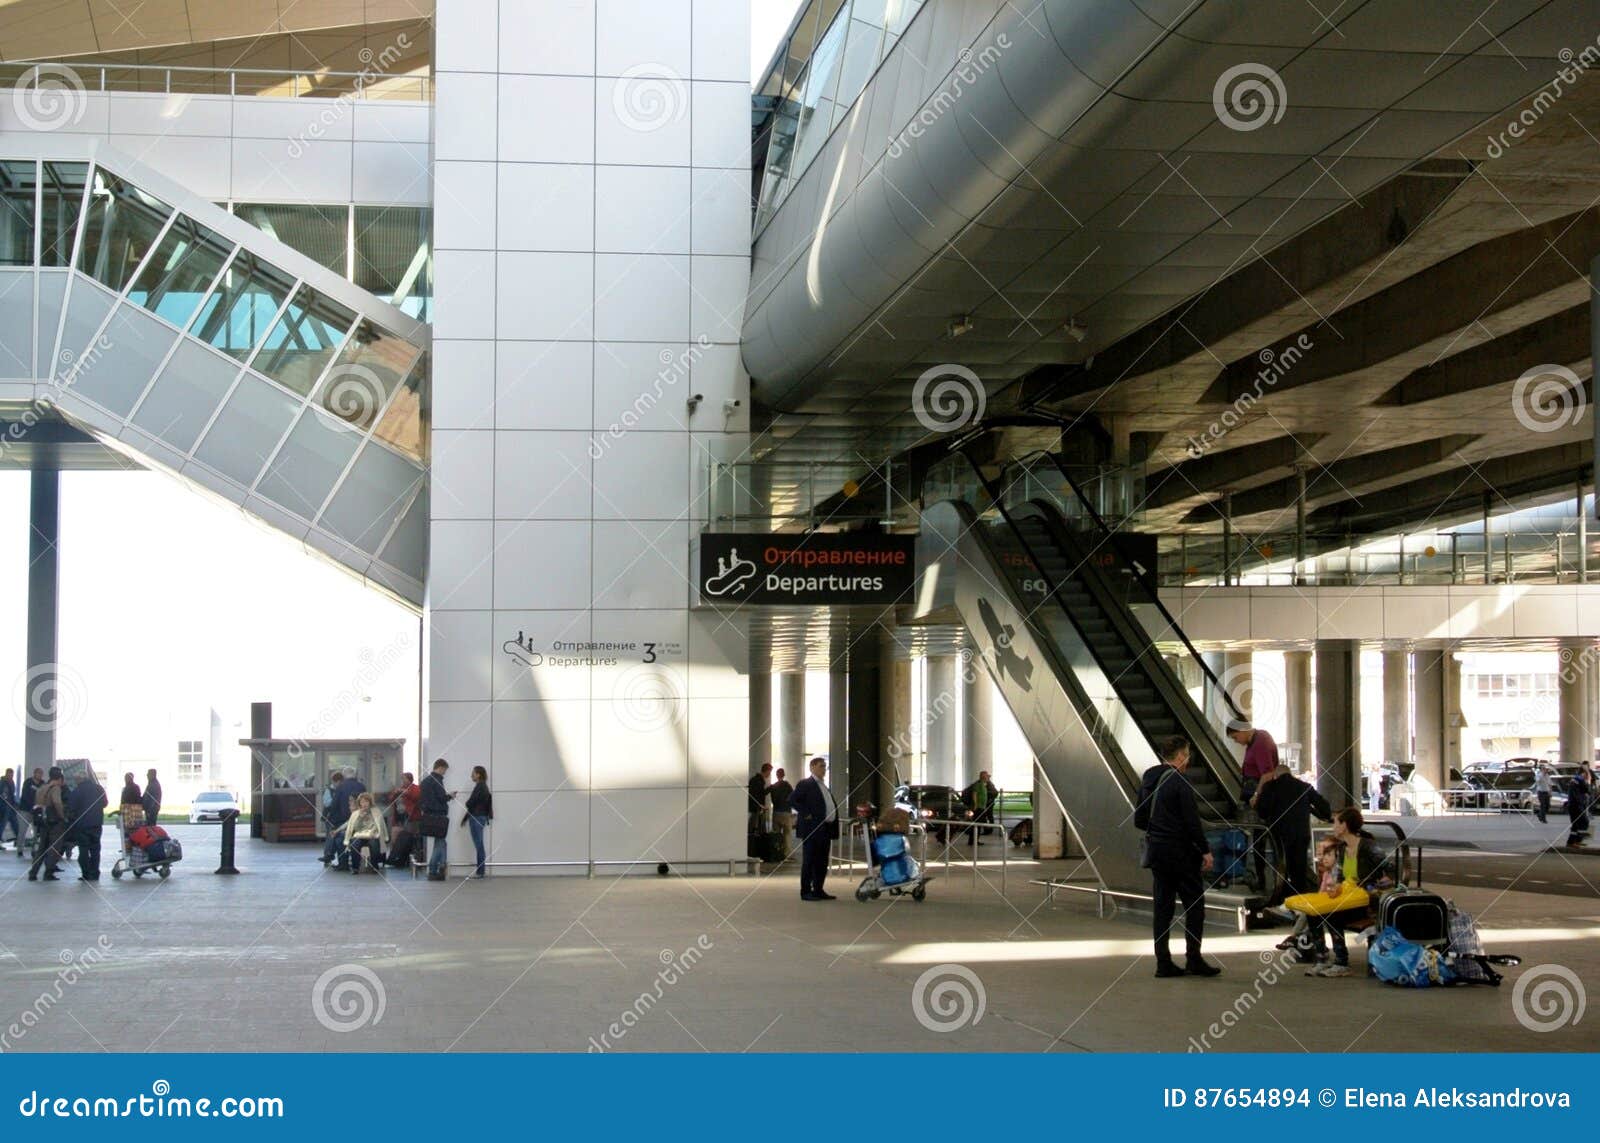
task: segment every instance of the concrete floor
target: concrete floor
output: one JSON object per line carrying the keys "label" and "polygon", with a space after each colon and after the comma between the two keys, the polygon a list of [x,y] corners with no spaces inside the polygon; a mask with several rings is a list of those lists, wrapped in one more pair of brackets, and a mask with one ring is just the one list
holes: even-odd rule
{"label": "concrete floor", "polygon": [[[1465,887],[1448,891],[1480,919],[1492,951],[1517,951],[1526,959],[1502,987],[1401,991],[1359,977],[1318,981],[1272,963],[1275,934],[1210,933],[1206,947],[1226,972],[1218,979],[1153,980],[1146,918],[1098,919],[1084,898],[1045,907],[1027,865],[1011,867],[1009,893],[999,893],[998,867],[956,869],[930,885],[927,901],[854,902],[845,873],[829,880],[838,902],[801,903],[792,869],[764,878],[494,878],[438,884],[399,875],[357,877],[324,870],[310,848],[241,842],[241,877],[214,877],[217,827],[176,827],[189,856],[168,881],[122,882],[29,884],[9,851],[0,858],[0,1051],[234,1051],[374,1049],[708,1051],[778,1050],[1183,1051],[1196,1044],[1223,1050],[1596,1050],[1600,1020],[1538,1033],[1519,1022],[1514,1009],[1517,977],[1548,965],[1573,973],[1578,988],[1600,970],[1600,904],[1584,899]],[[983,996],[982,1016],[941,1006],[961,993]],[[92,948],[104,959],[78,971]]]}

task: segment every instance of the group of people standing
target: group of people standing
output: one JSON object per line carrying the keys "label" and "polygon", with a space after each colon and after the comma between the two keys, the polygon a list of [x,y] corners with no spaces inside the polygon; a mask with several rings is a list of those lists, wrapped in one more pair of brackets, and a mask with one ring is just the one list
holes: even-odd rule
{"label": "group of people standing", "polygon": [[[110,799],[91,769],[74,785],[68,789],[64,769],[52,766],[48,771],[38,767],[18,788],[10,768],[0,778],[0,843],[9,827],[19,856],[24,856],[32,834],[34,855],[28,874],[28,881],[57,881],[66,856],[75,850],[81,881],[92,882],[100,879],[103,829]],[[131,772],[125,775],[126,784],[120,804],[137,806],[147,820],[155,821],[161,806],[161,789],[156,770],[150,769],[144,791],[139,788]]]}
{"label": "group of people standing", "polygon": [[[1283,886],[1273,902],[1302,918],[1296,934],[1279,947],[1297,949],[1315,977],[1337,977],[1349,975],[1345,926],[1367,914],[1372,894],[1385,883],[1388,857],[1366,828],[1361,810],[1351,805],[1335,811],[1325,797],[1279,762],[1276,745],[1265,731],[1246,726],[1230,728],[1228,735],[1245,748],[1244,793],[1261,820],[1281,864]],[[1161,743],[1158,764],[1145,771],[1134,813],[1134,825],[1145,833],[1142,863],[1153,875],[1155,976],[1216,976],[1221,969],[1202,958],[1205,875],[1215,862],[1194,791],[1185,777],[1190,761],[1190,743],[1181,736]],[[1332,831],[1319,850],[1315,874],[1309,866],[1312,817],[1332,822]],[[1186,963],[1178,965],[1169,950],[1169,932],[1181,901]]]}
{"label": "group of people standing", "polygon": [[[321,862],[359,875],[364,853],[370,872],[407,865],[431,837],[433,844],[428,859],[428,880],[442,881],[447,879],[450,804],[457,796],[444,786],[450,763],[441,757],[419,784],[410,772],[402,774],[398,787],[380,805],[355,773],[331,772],[320,805],[326,836]],[[475,848],[475,878],[485,878],[487,865],[486,834],[493,817],[493,800],[485,767],[475,766],[470,773],[473,785],[467,799],[462,824],[467,826]]]}

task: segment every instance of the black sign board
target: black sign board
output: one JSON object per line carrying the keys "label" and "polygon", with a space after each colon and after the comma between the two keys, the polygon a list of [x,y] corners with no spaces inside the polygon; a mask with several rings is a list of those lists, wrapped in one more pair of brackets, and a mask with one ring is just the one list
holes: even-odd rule
{"label": "black sign board", "polygon": [[909,600],[915,579],[914,536],[877,533],[745,534],[710,533],[702,536],[699,585],[702,603],[714,605],[891,605]]}

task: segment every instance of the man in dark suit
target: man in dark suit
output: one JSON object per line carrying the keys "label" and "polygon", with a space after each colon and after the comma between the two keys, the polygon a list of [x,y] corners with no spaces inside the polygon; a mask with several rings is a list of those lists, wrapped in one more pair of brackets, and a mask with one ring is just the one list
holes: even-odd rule
{"label": "man in dark suit", "polygon": [[142,801],[146,822],[153,825],[157,824],[163,797],[161,785],[158,778],[156,769],[152,768],[147,771],[147,780],[144,790]]}
{"label": "man in dark suit", "polygon": [[[1135,809],[1134,825],[1146,833],[1148,864],[1153,880],[1156,977],[1215,976],[1221,971],[1201,958],[1204,917],[1204,888],[1201,873],[1211,868],[1213,861],[1192,787],[1184,776],[1191,755],[1188,741],[1179,735],[1162,742],[1159,763],[1145,772]],[[1182,968],[1173,961],[1168,946],[1168,933],[1174,919],[1176,899],[1182,899],[1187,964]]]}
{"label": "man in dark suit", "polygon": [[802,841],[802,855],[800,875],[800,896],[803,901],[820,901],[837,899],[823,890],[828,870],[831,841],[840,835],[837,806],[826,782],[827,762],[819,757],[809,761],[810,775],[796,785],[791,801],[796,817],[796,829]]}

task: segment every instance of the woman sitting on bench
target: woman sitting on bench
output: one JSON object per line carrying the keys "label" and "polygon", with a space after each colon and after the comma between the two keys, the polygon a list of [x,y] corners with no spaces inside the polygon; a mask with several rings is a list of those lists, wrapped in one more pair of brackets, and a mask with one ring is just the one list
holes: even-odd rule
{"label": "woman sitting on bench", "polygon": [[[1373,836],[1364,829],[1364,819],[1359,809],[1349,806],[1338,811],[1334,818],[1331,840],[1338,845],[1334,874],[1318,892],[1287,897],[1284,908],[1306,915],[1308,922],[1306,941],[1302,947],[1303,959],[1316,962],[1306,975],[1325,977],[1341,977],[1349,975],[1345,930],[1348,925],[1363,920],[1369,915],[1372,899],[1371,893],[1383,879],[1387,857]],[[1324,932],[1332,936],[1333,960],[1328,961]]]}

